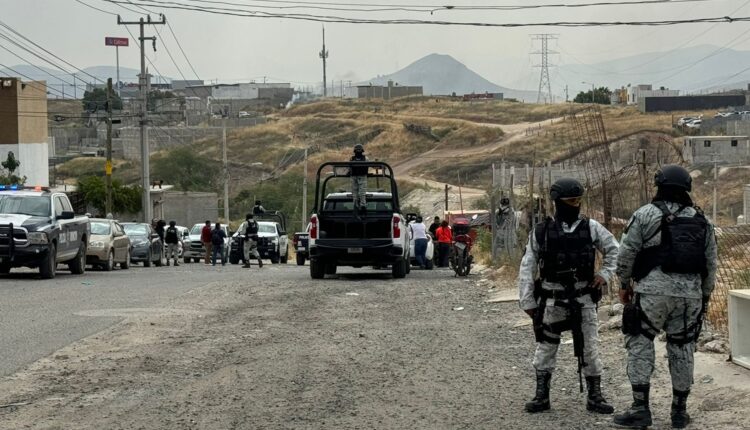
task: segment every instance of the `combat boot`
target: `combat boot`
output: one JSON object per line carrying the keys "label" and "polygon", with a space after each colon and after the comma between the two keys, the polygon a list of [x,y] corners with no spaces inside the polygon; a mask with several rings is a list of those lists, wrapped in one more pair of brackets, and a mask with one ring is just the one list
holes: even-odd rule
{"label": "combat boot", "polygon": [[258,262],[259,268],[262,268],[263,267],[263,263],[261,259],[259,257]]}
{"label": "combat boot", "polygon": [[673,388],[673,399],[671,407],[671,420],[673,428],[684,428],[690,423],[690,415],[686,412],[687,400],[690,390],[680,391]]}
{"label": "combat boot", "polygon": [[242,267],[245,268],[250,268],[251,266],[249,262],[245,262],[247,263],[244,263]]}
{"label": "combat boot", "polygon": [[536,370],[536,390],[535,397],[529,402],[525,403],[525,410],[530,413],[535,413],[544,411],[550,409],[550,403],[549,396],[550,390],[551,372]]}
{"label": "combat boot", "polygon": [[615,414],[613,422],[618,425],[631,428],[644,428],[652,425],[652,417],[649,405],[649,398],[650,384],[644,384],[642,385],[632,385],[633,395],[634,401],[630,408],[621,414]]}
{"label": "combat boot", "polygon": [[587,406],[587,410],[593,412],[603,414],[610,414],[614,412],[613,406],[609,405],[603,396],[601,390],[601,376],[587,376],[586,380],[588,391]]}

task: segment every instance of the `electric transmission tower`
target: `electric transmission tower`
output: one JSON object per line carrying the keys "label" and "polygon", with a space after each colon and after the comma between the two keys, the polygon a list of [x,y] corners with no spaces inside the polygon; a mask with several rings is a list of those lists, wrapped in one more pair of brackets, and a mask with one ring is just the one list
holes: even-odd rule
{"label": "electric transmission tower", "polygon": [[[541,43],[540,50],[538,51],[531,52],[532,55],[541,55],[541,63],[535,66],[541,69],[539,85],[538,90],[537,103],[548,102],[552,102],[551,82],[550,81],[549,67],[554,66],[554,65],[549,64],[549,54],[556,54],[556,51],[550,51],[548,45],[550,40],[556,40],[559,36],[556,34],[532,34],[531,37],[533,42],[540,41]],[[546,96],[544,95],[543,90],[546,90]]]}
{"label": "electric transmission tower", "polygon": [[326,65],[326,61],[329,55],[328,51],[326,50],[325,43],[325,29],[324,26],[322,30],[323,40],[323,45],[322,49],[319,54],[319,56],[322,60],[323,64],[323,96],[327,98],[327,88]]}

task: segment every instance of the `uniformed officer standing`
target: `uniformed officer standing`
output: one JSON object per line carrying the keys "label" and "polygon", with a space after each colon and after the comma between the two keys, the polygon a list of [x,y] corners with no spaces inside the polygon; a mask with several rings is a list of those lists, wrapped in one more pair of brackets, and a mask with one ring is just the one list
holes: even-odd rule
{"label": "uniformed officer standing", "polygon": [[[715,283],[717,251],[713,227],[693,204],[689,194],[692,180],[687,170],[677,165],[665,165],[655,174],[656,195],[651,203],[638,209],[631,218],[623,236],[618,262],[617,273],[621,279],[620,300],[627,305],[623,321],[628,356],[627,373],[632,386],[634,400],[632,406],[622,414],[615,415],[614,422],[619,425],[637,428],[652,425],[652,419],[649,404],[650,378],[654,368],[655,355],[653,339],[660,330],[666,330],[668,359],[673,389],[671,419],[673,428],[684,428],[691,420],[685,409],[693,378],[693,355],[703,316]],[[635,286],[631,288],[631,280],[636,281]]]}
{"label": "uniformed officer standing", "polygon": [[243,259],[244,263],[243,268],[250,268],[250,256],[252,255],[258,262],[259,268],[263,266],[263,264],[257,248],[258,239],[258,229],[259,231],[258,223],[256,222],[252,213],[246,214],[246,219],[240,226],[238,230],[239,236],[242,240]]}
{"label": "uniformed officer standing", "polygon": [[[360,166],[355,166],[351,168],[352,190],[354,209],[361,212],[365,212],[367,207],[366,198],[368,167]],[[367,159],[364,153],[364,148],[362,144],[355,144],[353,151],[353,155],[350,160],[356,162],[365,162]]]}
{"label": "uniformed officer standing", "polygon": [[[611,233],[598,222],[580,215],[580,207],[584,190],[582,185],[575,179],[564,178],[557,181],[551,186],[550,195],[556,210],[554,218],[548,218],[536,226],[530,236],[520,268],[518,285],[520,298],[519,305],[535,322],[535,334],[538,343],[532,364],[536,370],[536,396],[524,406],[526,411],[532,413],[544,411],[550,408],[549,394],[551,377],[555,367],[561,332],[567,330],[575,330],[571,323],[574,309],[578,311],[580,325],[578,333],[582,332],[583,344],[581,363],[588,390],[587,410],[598,413],[608,414],[613,412],[613,407],[607,403],[601,392],[602,365],[598,350],[598,322],[596,304],[601,296],[601,289],[614,274],[619,245]],[[603,265],[599,271],[595,272],[596,249],[603,254]]]}

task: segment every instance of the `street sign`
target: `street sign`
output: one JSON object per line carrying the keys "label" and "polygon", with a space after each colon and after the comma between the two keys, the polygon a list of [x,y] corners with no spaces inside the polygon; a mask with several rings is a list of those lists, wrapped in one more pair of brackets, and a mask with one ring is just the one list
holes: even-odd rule
{"label": "street sign", "polygon": [[108,46],[129,46],[129,40],[128,38],[116,37],[105,37],[105,45]]}

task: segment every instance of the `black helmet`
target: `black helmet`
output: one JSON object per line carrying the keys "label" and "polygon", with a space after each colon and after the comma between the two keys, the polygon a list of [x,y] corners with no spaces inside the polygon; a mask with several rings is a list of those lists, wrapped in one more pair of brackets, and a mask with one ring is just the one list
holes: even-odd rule
{"label": "black helmet", "polygon": [[362,153],[364,152],[364,148],[362,144],[356,144],[354,147],[354,153]]}
{"label": "black helmet", "polygon": [[510,203],[510,202],[509,198],[505,197],[504,197],[500,200],[500,204],[503,205],[509,205]]}
{"label": "black helmet", "polygon": [[255,200],[255,205],[261,205],[261,200]]}
{"label": "black helmet", "polygon": [[550,189],[550,198],[554,201],[563,198],[569,198],[582,197],[584,193],[584,187],[578,180],[571,178],[561,178],[554,182]]}
{"label": "black helmet", "polygon": [[176,221],[173,220],[169,222],[169,225],[172,227],[176,226]]}
{"label": "black helmet", "polygon": [[253,219],[254,215],[251,213],[247,213],[246,216],[246,220]]}
{"label": "black helmet", "polygon": [[657,187],[666,186],[672,186],[677,187],[689,192],[691,189],[692,179],[688,171],[684,168],[678,165],[663,165],[656,173],[654,179],[655,184]]}

